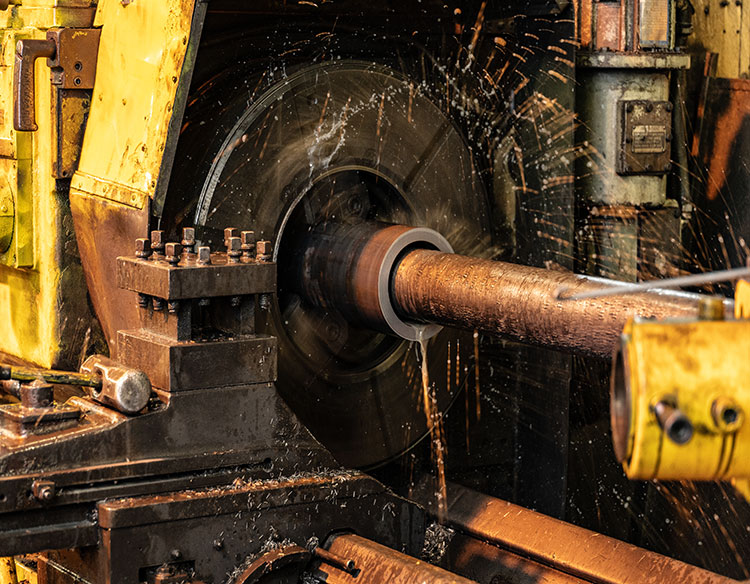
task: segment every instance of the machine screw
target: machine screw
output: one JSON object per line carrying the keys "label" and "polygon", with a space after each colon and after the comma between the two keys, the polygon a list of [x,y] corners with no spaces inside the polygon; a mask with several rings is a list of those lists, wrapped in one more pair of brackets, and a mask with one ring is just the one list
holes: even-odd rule
{"label": "machine screw", "polygon": [[138,298],[137,302],[139,307],[142,308],[146,308],[150,305],[151,301],[151,298],[147,295],[142,293],[138,293]]}
{"label": "machine screw", "polygon": [[199,246],[197,254],[197,263],[200,265],[207,265],[211,264],[211,252],[210,247],[206,246]]}
{"label": "machine screw", "polygon": [[239,307],[241,302],[241,298],[238,296],[234,296],[230,298],[230,303],[231,307],[235,308]]}
{"label": "machine screw", "polygon": [[180,254],[181,248],[180,244],[171,242],[165,245],[166,260],[169,264],[173,266],[177,266],[180,260]]}
{"label": "machine screw", "polygon": [[151,254],[151,249],[150,240],[146,238],[137,238],[136,243],[135,256],[140,259],[148,259]]}
{"label": "machine screw", "polygon": [[671,112],[673,109],[673,105],[670,101],[665,104],[665,108],[667,112]]}
{"label": "machine screw", "polygon": [[229,227],[224,229],[224,246],[227,247],[228,245],[228,240],[232,237],[239,237],[239,230],[233,227]]}
{"label": "machine screw", "polygon": [[256,247],[256,261],[260,263],[264,263],[270,261],[272,257],[272,246],[271,242],[266,240],[262,240],[257,242]]}
{"label": "machine screw", "polygon": [[261,294],[259,297],[259,306],[261,310],[269,310],[271,306],[271,295],[269,294]]}
{"label": "machine screw", "polygon": [[645,107],[646,111],[648,112],[652,112],[654,108],[653,103],[649,102],[648,102]]}
{"label": "machine screw", "polygon": [[239,263],[242,254],[241,247],[241,239],[238,237],[232,236],[227,239],[227,243],[226,247],[227,249],[228,263]]}
{"label": "machine screw", "polygon": [[255,233],[254,231],[241,231],[241,237],[242,263],[252,263],[254,260],[256,244]]}
{"label": "machine screw", "polygon": [[178,549],[174,549],[170,551],[170,559],[173,561],[177,561],[181,559],[182,557],[182,552]]}
{"label": "machine screw", "polygon": [[195,229],[191,227],[183,228],[181,245],[183,246],[182,252],[182,256],[184,260],[195,255]]}
{"label": "machine screw", "polygon": [[179,301],[174,300],[172,301],[168,301],[168,312],[174,314],[178,312],[180,304]]}
{"label": "machine screw", "polygon": [[35,498],[42,502],[49,502],[55,497],[55,485],[53,481],[35,480],[32,484],[32,493]]}
{"label": "machine screw", "polygon": [[164,240],[164,231],[156,230],[151,232],[151,247],[153,251],[152,259],[162,259],[164,256],[165,243]]}
{"label": "machine screw", "polygon": [[216,551],[221,551],[224,547],[224,543],[222,539],[215,539],[213,542],[213,546]]}
{"label": "machine screw", "polygon": [[164,310],[164,300],[160,298],[154,296],[153,301],[153,310],[157,312],[160,312]]}

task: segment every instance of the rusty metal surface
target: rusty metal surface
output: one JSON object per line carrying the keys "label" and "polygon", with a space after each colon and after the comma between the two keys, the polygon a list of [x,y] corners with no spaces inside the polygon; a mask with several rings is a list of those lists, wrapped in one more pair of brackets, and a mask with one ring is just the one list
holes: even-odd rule
{"label": "rusty metal surface", "polygon": [[650,293],[575,301],[562,301],[555,298],[559,290],[566,289],[571,294],[600,288],[612,282],[565,273],[426,250],[415,250],[406,255],[396,269],[392,283],[393,298],[399,312],[407,318],[465,328],[478,329],[528,343],[606,357],[612,355],[626,321],[636,315],[646,318],[696,317],[699,296],[685,293]]}
{"label": "rusty metal surface", "polygon": [[35,87],[35,63],[37,59],[46,57],[50,58],[54,56],[56,48],[54,40],[26,39],[18,41],[16,48],[16,56],[15,60],[13,93],[14,99],[14,129],[18,131],[36,131],[38,128],[35,115],[36,98]]}
{"label": "rusty metal surface", "polygon": [[335,308],[349,321],[410,340],[427,339],[441,331],[439,326],[417,327],[399,318],[393,307],[390,291],[390,280],[393,269],[402,253],[413,246],[452,252],[452,247],[440,234],[430,229],[372,223],[361,223],[353,225],[326,223],[314,230],[295,255],[298,259],[298,284],[301,294],[321,309]]}
{"label": "rusty metal surface", "polygon": [[620,174],[665,173],[671,169],[672,114],[673,106],[667,101],[635,100],[620,101],[621,113],[619,125],[621,148],[616,171]]}
{"label": "rusty metal surface", "polygon": [[117,257],[132,254],[132,243],[136,238],[145,236],[148,229],[148,214],[146,210],[136,209],[99,198],[71,191],[70,203],[81,262],[84,267],[88,291],[108,343],[111,357],[116,358],[116,334],[118,330],[137,328],[140,322],[139,309],[134,301],[132,292],[117,288]]}
{"label": "rusty metal surface", "polygon": [[48,58],[47,65],[51,68],[52,84],[62,89],[93,89],[97,67],[97,59],[101,29],[95,28],[86,29],[76,28],[60,28],[48,31],[46,39],[54,42],[56,48],[54,54]]}
{"label": "rusty metal surface", "polygon": [[275,381],[277,374],[276,338],[265,335],[260,335],[242,339],[224,339],[206,343],[191,341],[176,341],[139,330],[135,331],[119,331],[118,336],[118,356],[129,365],[147,373],[154,387],[174,392],[190,390],[219,385],[236,385],[246,383],[258,383]]}
{"label": "rusty metal surface", "polygon": [[327,550],[334,555],[354,563],[354,568],[350,571],[343,570],[329,563],[321,563],[317,571],[324,576],[324,581],[329,584],[359,583],[364,584],[387,582],[397,584],[420,584],[427,582],[434,584],[476,584],[475,582],[449,572],[443,569],[354,534],[348,534],[334,537]]}
{"label": "rusty metal surface", "polygon": [[203,265],[194,261],[185,261],[172,265],[165,261],[151,261],[128,257],[118,259],[117,282],[119,287],[164,299],[175,300],[220,296],[235,296],[265,293],[272,293],[276,291],[276,265],[268,263],[228,263],[226,254],[212,254],[210,264]]}
{"label": "rusty metal surface", "polygon": [[538,562],[527,559],[495,545],[461,533],[455,533],[447,547],[444,558],[441,564],[450,570],[483,584],[511,583],[516,584],[577,584],[586,581]]}
{"label": "rusty metal surface", "polygon": [[450,485],[447,523],[460,532],[508,551],[518,556],[586,581],[601,584],[657,584],[671,582],[686,584],[729,584],[737,581],[643,549],[603,535],[535,512],[502,500],[493,498],[455,485]]}

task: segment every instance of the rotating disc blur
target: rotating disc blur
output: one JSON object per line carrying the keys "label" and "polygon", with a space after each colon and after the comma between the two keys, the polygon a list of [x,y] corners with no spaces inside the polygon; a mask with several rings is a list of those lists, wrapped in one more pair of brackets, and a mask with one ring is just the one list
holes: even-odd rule
{"label": "rotating disc blur", "polygon": [[[249,103],[247,91],[236,91],[202,126],[201,154],[187,161],[186,174],[206,166],[183,222],[201,227],[200,238],[216,248],[222,245],[224,227],[254,230],[258,238],[272,240],[279,273],[279,294],[260,326],[279,339],[278,390],[300,419],[343,465],[364,468],[378,465],[405,451],[426,434],[426,424],[421,402],[421,379],[417,350],[412,343],[354,326],[334,311],[308,307],[291,289],[294,242],[301,234],[322,221],[376,221],[429,227],[443,234],[458,253],[471,253],[489,245],[489,215],[485,192],[474,167],[471,154],[459,130],[428,97],[419,84],[386,67],[363,62],[342,60],[302,68]],[[430,380],[436,386],[439,408],[446,409],[466,379],[469,361],[473,352],[472,335],[446,329],[430,340],[428,349]]]}

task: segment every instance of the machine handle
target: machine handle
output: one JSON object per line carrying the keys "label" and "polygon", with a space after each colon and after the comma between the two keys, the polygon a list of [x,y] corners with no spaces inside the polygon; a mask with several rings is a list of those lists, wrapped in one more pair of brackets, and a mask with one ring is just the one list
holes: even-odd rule
{"label": "machine handle", "polygon": [[38,129],[35,118],[35,78],[34,71],[35,61],[39,58],[53,58],[56,52],[56,43],[49,39],[26,39],[17,41],[16,48],[14,75],[14,129],[18,131],[34,131]]}

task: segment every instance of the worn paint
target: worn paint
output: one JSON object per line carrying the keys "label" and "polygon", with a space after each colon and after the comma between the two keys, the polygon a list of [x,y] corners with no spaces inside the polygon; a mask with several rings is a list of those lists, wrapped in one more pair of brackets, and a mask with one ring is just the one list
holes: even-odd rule
{"label": "worn paint", "polygon": [[[750,457],[746,456],[750,442],[750,425],[741,413],[750,411],[750,389],[746,383],[750,372],[750,321],[696,321],[664,322],[633,321],[625,329],[623,346],[625,383],[630,395],[630,434],[624,467],[631,479],[665,479],[724,480],[750,477]],[[693,436],[686,444],[680,445],[667,439],[652,410],[656,402],[670,399],[687,416],[694,428]],[[740,413],[739,428],[727,428],[713,417],[712,408],[715,400],[727,400],[736,405]]]}
{"label": "worn paint", "polygon": [[143,210],[148,199],[155,194],[174,109],[174,104],[190,37],[195,0],[174,0],[159,2],[104,0],[98,4],[95,25],[102,27],[97,77],[78,170],[72,180],[71,191],[92,195]]}

